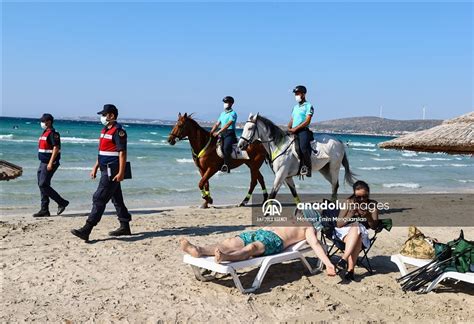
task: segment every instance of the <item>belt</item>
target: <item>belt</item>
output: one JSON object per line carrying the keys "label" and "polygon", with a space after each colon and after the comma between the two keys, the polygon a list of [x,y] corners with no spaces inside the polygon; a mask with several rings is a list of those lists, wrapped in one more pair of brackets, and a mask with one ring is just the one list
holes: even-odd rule
{"label": "belt", "polygon": [[119,156],[119,152],[107,151],[99,151],[99,155],[108,156]]}

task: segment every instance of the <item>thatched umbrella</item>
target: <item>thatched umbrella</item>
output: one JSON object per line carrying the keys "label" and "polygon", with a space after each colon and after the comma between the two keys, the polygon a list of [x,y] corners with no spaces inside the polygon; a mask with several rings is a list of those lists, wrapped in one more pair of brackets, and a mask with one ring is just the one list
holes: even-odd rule
{"label": "thatched umbrella", "polygon": [[406,150],[426,152],[443,152],[451,154],[474,154],[474,111],[456,118],[444,121],[441,125],[425,130],[411,133],[392,140],[380,143],[379,147],[384,148]]}
{"label": "thatched umbrella", "polygon": [[4,160],[0,160],[0,179],[1,181],[6,180],[10,180],[18,177],[22,175],[23,170],[21,167],[11,163]]}

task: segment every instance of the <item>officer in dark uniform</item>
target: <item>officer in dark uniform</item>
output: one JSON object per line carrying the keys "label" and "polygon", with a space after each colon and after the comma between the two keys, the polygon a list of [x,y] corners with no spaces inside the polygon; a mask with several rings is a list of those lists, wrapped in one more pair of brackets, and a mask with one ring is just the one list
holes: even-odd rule
{"label": "officer in dark uniform", "polygon": [[[222,152],[224,156],[224,163],[222,167],[221,166],[221,171],[225,173],[230,173],[230,164],[232,160],[232,150],[233,144],[237,143],[237,139],[235,131],[237,118],[237,113],[233,110],[234,98],[230,96],[223,97],[223,103],[224,111],[222,111],[217,122],[214,125],[211,130],[211,135],[216,137],[220,136],[221,142],[221,146]],[[218,127],[221,130],[216,131]]]}
{"label": "officer in dark uniform", "polygon": [[50,114],[46,113],[41,116],[40,122],[43,132],[39,139],[38,150],[38,156],[40,163],[37,174],[38,184],[41,194],[41,210],[33,215],[33,217],[41,217],[50,216],[49,207],[50,198],[58,204],[57,216],[61,214],[69,204],[69,202],[60,196],[51,186],[51,180],[60,164],[60,135],[53,127],[54,117]]}
{"label": "officer in dark uniform", "polygon": [[[105,210],[107,204],[111,199],[116,210],[120,224],[120,228],[108,233],[112,236],[131,235],[129,224],[131,220],[131,216],[127,208],[124,203],[120,182],[124,179],[127,156],[127,134],[120,124],[116,122],[118,115],[118,110],[113,104],[106,104],[98,114],[101,115],[101,122],[104,126],[101,132],[99,142],[99,152],[97,161],[92,170],[90,175],[93,180],[96,176],[98,169],[102,172],[97,190],[93,196],[93,206],[85,225],[81,228],[71,230],[72,234],[86,241],[88,241],[91,232],[94,226],[98,224]],[[110,176],[108,171],[110,169]]]}

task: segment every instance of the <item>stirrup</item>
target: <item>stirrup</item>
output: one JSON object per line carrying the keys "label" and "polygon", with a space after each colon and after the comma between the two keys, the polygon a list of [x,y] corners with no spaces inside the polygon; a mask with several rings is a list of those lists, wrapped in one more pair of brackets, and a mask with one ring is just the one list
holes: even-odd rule
{"label": "stirrup", "polygon": [[305,166],[302,166],[300,171],[300,175],[305,176],[308,174],[308,167],[304,165]]}
{"label": "stirrup", "polygon": [[222,166],[220,171],[225,173],[229,173],[229,169],[227,165],[225,164]]}

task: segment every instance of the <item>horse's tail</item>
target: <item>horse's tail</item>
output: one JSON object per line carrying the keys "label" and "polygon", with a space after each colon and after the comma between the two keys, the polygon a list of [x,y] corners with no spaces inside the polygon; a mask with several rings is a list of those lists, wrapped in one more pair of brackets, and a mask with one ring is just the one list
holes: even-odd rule
{"label": "horse's tail", "polygon": [[344,152],[343,161],[342,159],[342,164],[344,167],[345,171],[345,175],[344,177],[347,184],[353,185],[356,179],[355,178],[356,174],[353,173],[350,169],[349,163],[346,152]]}

